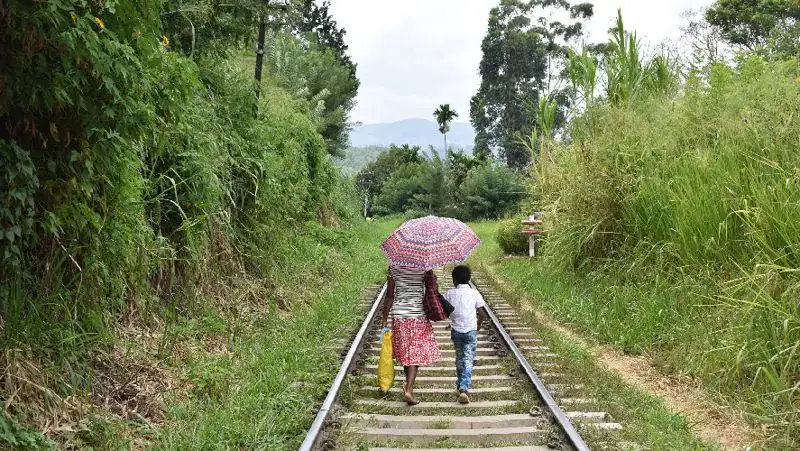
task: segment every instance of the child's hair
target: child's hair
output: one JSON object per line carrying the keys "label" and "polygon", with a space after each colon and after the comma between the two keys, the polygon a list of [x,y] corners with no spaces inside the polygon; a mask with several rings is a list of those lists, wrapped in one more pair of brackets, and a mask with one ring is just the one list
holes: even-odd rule
{"label": "child's hair", "polygon": [[464,265],[459,265],[454,268],[452,272],[453,283],[456,285],[463,284],[469,284],[471,277],[471,271],[469,267]]}

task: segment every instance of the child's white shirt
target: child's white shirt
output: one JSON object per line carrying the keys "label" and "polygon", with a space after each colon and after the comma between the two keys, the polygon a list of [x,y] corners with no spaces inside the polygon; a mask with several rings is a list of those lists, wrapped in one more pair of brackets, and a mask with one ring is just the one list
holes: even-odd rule
{"label": "child's white shirt", "polygon": [[454,310],[450,317],[453,330],[463,333],[469,332],[477,329],[477,309],[485,306],[485,302],[480,293],[469,285],[465,284],[461,284],[452,289],[448,290],[444,295],[445,299],[453,305]]}

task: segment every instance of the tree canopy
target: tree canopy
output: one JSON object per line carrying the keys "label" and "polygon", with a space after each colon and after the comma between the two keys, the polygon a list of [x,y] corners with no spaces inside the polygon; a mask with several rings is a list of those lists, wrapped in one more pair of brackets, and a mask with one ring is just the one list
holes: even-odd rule
{"label": "tree canopy", "polygon": [[444,161],[434,151],[430,157],[422,153],[421,148],[404,145],[392,147],[359,172],[356,178],[358,185],[366,194],[372,206],[371,213],[377,215],[404,214],[412,216],[431,214],[456,217],[467,220],[497,218],[516,211],[525,192],[524,177],[501,164],[486,161],[458,152],[451,152]]}
{"label": "tree canopy", "polygon": [[438,124],[440,133],[443,133],[445,146],[445,152],[448,152],[446,135],[450,130],[450,124],[458,115],[458,113],[451,109],[450,104],[441,104],[434,112],[434,118]]}
{"label": "tree canopy", "polygon": [[787,34],[793,38],[795,54],[798,47],[797,41],[798,33],[798,19],[800,19],[800,3],[796,0],[719,0],[706,11],[706,19],[713,26],[719,29],[722,34],[730,43],[744,46],[751,50],[765,45],[771,40],[776,40],[780,43]]}
{"label": "tree canopy", "polygon": [[[488,25],[488,29],[481,46],[483,55],[480,65],[481,84],[478,91],[471,100],[470,109],[471,121],[476,130],[475,154],[484,158],[497,148],[500,156],[511,168],[522,169],[530,162],[529,152],[519,138],[529,135],[531,129],[537,126],[536,115],[540,97],[550,96],[559,100],[560,109],[556,119],[556,128],[564,121],[564,109],[568,106],[568,96],[561,86],[567,53],[567,43],[581,36],[583,32],[582,20],[590,18],[593,14],[593,5],[586,3],[571,5],[567,0],[502,0],[500,5],[491,10]],[[569,22],[548,19],[548,12],[553,10],[568,13]]]}

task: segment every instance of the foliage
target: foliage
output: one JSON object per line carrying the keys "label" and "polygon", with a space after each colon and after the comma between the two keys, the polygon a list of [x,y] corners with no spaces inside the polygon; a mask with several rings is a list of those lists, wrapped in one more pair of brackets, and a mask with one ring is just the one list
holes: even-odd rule
{"label": "foliage", "polygon": [[419,147],[393,146],[361,171],[356,178],[358,185],[366,194],[372,205],[372,213],[381,216],[409,213],[413,215],[432,214],[457,217],[463,219],[498,218],[517,209],[525,191],[523,176],[502,165],[491,164],[458,152],[451,152],[443,162],[436,153],[430,158],[420,154]]}
{"label": "foliage", "polygon": [[347,146],[349,129],[349,113],[355,104],[355,98],[359,85],[358,79],[354,78],[351,69],[341,64],[339,57],[334,51],[313,43],[309,44],[294,36],[281,33],[270,33],[264,50],[268,56],[266,63],[269,72],[283,88],[307,100],[318,130],[325,140],[330,155],[342,157]]}
{"label": "foliage", "polygon": [[192,381],[203,387],[179,402],[170,410],[165,429],[156,431],[156,449],[297,449],[314,417],[314,408],[322,402],[338,368],[339,355],[323,344],[349,340],[365,314],[354,301],[364,296],[363,288],[385,276],[385,257],[378,245],[399,223],[393,221],[364,224],[353,229],[345,238],[350,245],[344,250],[308,242],[295,256],[298,266],[296,273],[309,271],[302,268],[317,267],[311,272],[312,280],[325,283],[291,284],[294,307],[291,315],[273,315],[250,324],[246,322],[227,352],[216,354],[207,351],[208,340],[187,340],[183,347],[198,349],[182,363],[192,375]]}
{"label": "foliage", "polygon": [[394,170],[375,198],[373,210],[375,214],[383,216],[395,213],[400,213],[423,206],[424,210],[430,211],[422,200],[429,192],[426,185],[437,176],[432,165],[420,163],[405,164]]}
{"label": "foliage", "polygon": [[56,449],[55,444],[51,441],[47,440],[40,432],[22,427],[9,417],[2,411],[0,411],[0,443],[4,443],[15,449]]}
{"label": "foliage", "polygon": [[[719,0],[706,11],[706,19],[713,26],[717,28],[730,43],[743,46],[753,50],[766,46],[770,40],[782,41],[783,35],[797,37],[800,17],[800,4],[793,0]],[[789,51],[788,55],[797,56],[798,47],[795,41],[792,49],[783,49]]]}
{"label": "foliage", "polygon": [[351,78],[356,84],[356,90],[358,85],[358,80],[356,76],[356,65],[347,53],[348,47],[345,41],[346,31],[338,26],[337,22],[333,19],[329,11],[330,5],[330,0],[325,0],[320,3],[313,0],[303,0],[301,10],[301,19],[296,22],[296,30],[302,33],[310,33],[314,36],[316,43],[326,49],[330,50],[335,54],[341,65],[349,70]]}
{"label": "foliage", "polygon": [[452,186],[457,188],[462,186],[463,183],[472,170],[479,167],[487,162],[475,157],[470,156],[460,152],[451,152],[447,157],[446,165],[447,167],[447,174],[450,179]]}
{"label": "foliage", "polygon": [[[625,105],[635,101],[638,96],[650,94],[665,96],[670,95],[678,85],[678,74],[674,65],[666,54],[656,55],[648,61],[640,53],[640,44],[635,33],[628,32],[624,26],[621,10],[618,10],[616,27],[611,30],[610,52],[604,59],[604,68],[607,76],[606,93],[608,100],[614,105]],[[584,91],[591,87],[587,85],[583,85]]]}
{"label": "foliage", "polygon": [[[91,436],[109,444],[120,427],[103,419],[88,423],[77,417],[91,411],[94,367],[115,341],[114,332],[123,318],[127,327],[153,327],[140,335],[175,335],[173,318],[193,316],[209,285],[256,280],[265,297],[305,282],[300,275],[321,269],[295,258],[300,250],[347,247],[333,227],[356,217],[355,186],[340,177],[328,155],[341,147],[348,114],[358,82],[334,51],[278,31],[270,38],[277,50],[266,57],[271,76],[265,77],[257,116],[253,115],[252,65],[243,69],[237,45],[254,37],[253,17],[264,17],[281,30],[297,9],[293,6],[274,16],[254,2],[185,2],[135,1],[78,2],[52,1],[0,3],[0,44],[6,49],[0,71],[0,336],[6,351],[0,359],[28,356],[29,362],[7,368],[43,368],[23,374],[0,374],[5,415],[23,425],[13,436],[25,436],[24,427],[50,425],[77,401],[79,414],[62,415],[96,430],[70,435],[67,428],[48,428],[50,438],[88,448]],[[224,299],[238,295],[224,290]]]}
{"label": "foliage", "polygon": [[420,148],[406,145],[398,146],[392,145],[387,152],[380,154],[375,161],[367,165],[364,169],[360,171],[356,178],[357,185],[372,198],[382,191],[383,186],[389,179],[395,171],[404,166],[418,164],[422,163],[423,158],[420,154]]}
{"label": "foliage", "polygon": [[519,255],[523,255],[527,254],[529,245],[528,238],[521,233],[522,228],[520,218],[513,217],[502,221],[498,225],[494,237],[502,251],[506,254]]}
{"label": "foliage", "polygon": [[[569,107],[567,93],[556,84],[561,75],[567,53],[566,44],[582,35],[582,24],[580,20],[590,18],[594,12],[591,4],[570,5],[566,0],[530,0],[526,1],[504,0],[499,5],[491,10],[487,33],[482,43],[483,56],[480,65],[481,84],[470,105],[470,119],[476,131],[475,154],[484,158],[498,148],[502,159],[512,168],[519,169],[526,167],[530,160],[530,154],[519,141],[533,127],[537,126],[535,111],[539,104],[539,99],[548,96],[557,99],[560,107],[555,126],[559,127],[565,119],[565,110]],[[548,9],[569,12],[571,23],[547,20]]]}
{"label": "foliage", "polygon": [[268,22],[270,30],[267,37],[267,65],[285,88],[304,97],[311,103],[316,115],[317,126],[325,139],[330,155],[342,156],[348,140],[349,124],[348,116],[354,105],[359,85],[355,72],[356,67],[347,53],[348,47],[344,42],[345,30],[340,28],[330,15],[328,3],[317,4],[309,0],[293,0],[285,2],[238,0],[223,3],[207,0],[187,2],[180,0],[171,3],[170,10],[164,13],[162,21],[168,45],[184,54],[200,58],[231,54],[251,45],[256,29],[261,21]]}
{"label": "foliage", "polygon": [[[542,159],[535,183],[547,210],[548,250],[542,264],[572,272],[588,287],[603,282],[586,294],[586,301],[563,300],[553,307],[563,310],[566,321],[578,321],[594,333],[635,352],[649,352],[667,345],[671,368],[681,368],[699,377],[713,390],[735,399],[744,392],[753,412],[774,428],[780,448],[788,445],[797,417],[791,406],[797,390],[792,381],[800,369],[796,351],[800,336],[800,319],[795,303],[798,287],[800,200],[796,184],[798,126],[795,112],[800,96],[797,60],[773,64],[757,57],[743,56],[735,67],[719,63],[689,77],[678,96],[675,66],[659,56],[649,60],[640,55],[635,37],[620,25],[613,31],[612,51],[603,61],[609,80],[606,99],[594,99],[570,125],[571,142],[552,145],[551,159]],[[621,331],[611,325],[638,318]],[[590,80],[585,71],[576,71],[574,80]]]}
{"label": "foliage", "polygon": [[687,10],[680,16],[686,21],[680,29],[682,33],[681,41],[686,44],[692,49],[691,58],[688,62],[691,68],[695,70],[705,68],[714,63],[724,61],[726,57],[732,54],[730,46],[717,28],[710,24],[705,18],[706,13],[708,8]]}
{"label": "foliage", "polygon": [[456,194],[463,217],[470,219],[486,218],[491,219],[496,219],[515,212],[526,193],[523,177],[504,165],[492,164],[487,164],[478,167],[469,173]]}
{"label": "foliage", "polygon": [[[279,1],[234,0],[222,2],[214,0],[171,0],[162,13],[161,26],[171,48],[185,55],[199,57],[213,55],[221,55],[252,46],[255,38],[254,32],[262,19],[269,22],[272,28],[289,29],[304,22],[300,7],[297,0]],[[162,8],[155,6],[152,10],[160,12]]]}

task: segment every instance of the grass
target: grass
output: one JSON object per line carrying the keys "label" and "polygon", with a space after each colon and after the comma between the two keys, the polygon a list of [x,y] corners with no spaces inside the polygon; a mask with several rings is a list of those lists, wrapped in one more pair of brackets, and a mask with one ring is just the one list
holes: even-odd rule
{"label": "grass", "polygon": [[[313,418],[313,412],[324,396],[339,366],[338,353],[325,348],[326,344],[337,339],[350,339],[362,319],[363,312],[356,307],[365,287],[380,281],[385,271],[385,258],[378,247],[379,241],[391,231],[393,223],[370,223],[357,228],[351,249],[336,256],[337,264],[317,280],[325,283],[293,287],[298,297],[293,310],[262,318],[256,317],[238,333],[239,337],[226,353],[210,353],[201,347],[182,359],[180,366],[186,368],[182,376],[193,388],[185,399],[175,398],[170,401],[164,428],[157,433],[153,441],[156,449],[292,449],[298,446]],[[314,255],[305,255],[308,262],[314,262]]]}
{"label": "grass", "polygon": [[152,311],[152,322],[131,320],[119,324],[74,366],[49,364],[16,343],[0,353],[0,380],[6,391],[0,393],[5,409],[0,415],[0,449],[54,449],[60,447],[80,449],[297,449],[339,367],[339,348],[348,344],[363,319],[362,299],[385,277],[386,260],[378,245],[397,223],[362,223],[349,228],[311,230],[316,236],[299,236],[282,243],[279,277],[255,281],[246,272],[209,277],[187,291],[178,308]]}
{"label": "grass", "polygon": [[586,120],[573,122],[577,139],[557,145],[552,159],[543,161],[533,190],[542,196],[536,200],[536,209],[545,211],[546,239],[541,261],[532,265],[523,261],[507,261],[497,267],[500,275],[511,280],[537,304],[559,320],[604,343],[612,344],[627,352],[648,355],[663,372],[698,379],[717,400],[743,410],[771,447],[784,448],[800,447],[800,384],[800,303],[800,199],[797,143],[800,136],[796,106],[800,98],[800,65],[797,60],[769,62],[757,57],[744,57],[734,65],[717,64],[688,78],[681,91],[669,96],[639,97],[622,106],[599,101],[588,108]]}
{"label": "grass", "polygon": [[[581,396],[599,399],[599,407],[611,414],[614,421],[622,423],[624,427],[614,438],[587,428],[584,432],[590,442],[617,440],[621,447],[627,442],[637,443],[647,449],[715,449],[717,445],[703,442],[695,437],[692,427],[683,416],[670,412],[659,398],[649,395],[627,385],[614,373],[600,368],[589,350],[538,320],[534,311],[541,310],[597,341],[618,344],[636,341],[624,341],[626,336],[642,338],[629,330],[628,324],[640,332],[651,330],[646,328],[635,328],[639,318],[618,318],[615,327],[598,320],[600,313],[613,304],[607,302],[592,303],[590,299],[580,299],[568,277],[558,278],[553,275],[544,278],[542,272],[548,271],[527,258],[506,258],[493,238],[498,223],[486,222],[472,225],[484,242],[470,259],[470,264],[477,268],[485,268],[490,275],[508,282],[503,287],[495,282],[495,286],[511,304],[517,306],[520,319],[537,331],[537,335],[552,352],[558,355],[558,362],[566,378],[557,382],[564,384],[582,384]],[[518,307],[533,302],[534,312],[526,311]],[[612,336],[618,337],[617,341],[604,338]],[[595,311],[587,310],[593,305],[597,306]]]}
{"label": "grass", "polygon": [[[504,257],[492,237],[497,226],[493,223],[483,223],[475,227],[485,240],[474,259],[475,264],[490,268],[498,277],[510,282],[508,286],[518,298],[593,341],[614,346],[626,353],[647,356],[661,373],[699,382],[712,399],[745,415],[750,424],[761,429],[763,433],[754,439],[768,446],[782,449],[800,446],[796,433],[798,424],[797,404],[799,399],[797,389],[783,390],[780,380],[776,380],[772,393],[742,372],[732,379],[730,372],[736,372],[736,363],[725,358],[746,357],[744,349],[765,338],[759,335],[760,319],[749,318],[737,309],[726,309],[710,301],[719,287],[720,274],[712,272],[690,276],[667,273],[651,273],[644,267],[623,271],[605,266],[583,272],[561,271],[548,264],[548,260],[534,260]],[[787,414],[785,409],[791,409],[794,401],[794,414]],[[783,339],[779,333],[774,340]]]}
{"label": "grass", "polygon": [[430,428],[428,429],[449,429],[453,428],[453,424],[452,420],[446,419],[441,419],[443,420],[438,420],[430,423],[428,427]]}

